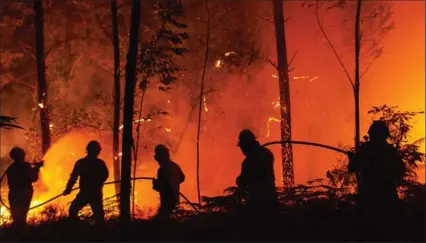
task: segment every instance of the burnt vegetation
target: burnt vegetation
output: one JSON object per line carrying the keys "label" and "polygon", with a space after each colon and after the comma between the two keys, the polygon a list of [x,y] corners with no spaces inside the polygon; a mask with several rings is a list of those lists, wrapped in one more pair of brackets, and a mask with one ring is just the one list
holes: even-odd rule
{"label": "burnt vegetation", "polygon": [[[400,111],[397,106],[384,105],[372,108],[368,113],[371,118],[385,121],[391,132],[389,141],[399,152],[406,167],[406,174],[398,186],[401,202],[402,213],[397,220],[397,233],[376,236],[360,234],[362,228],[357,206],[356,178],[347,170],[348,160],[346,155],[338,159],[338,163],[321,178],[294,185],[294,179],[284,188],[278,188],[278,211],[266,221],[254,221],[244,212],[245,196],[234,187],[226,188],[220,196],[203,196],[198,204],[181,199],[180,207],[174,211],[172,220],[165,222],[143,219],[153,214],[147,209],[135,208],[135,180],[139,153],[152,150],[156,142],[145,137],[157,137],[163,139],[172,152],[178,151],[189,126],[198,110],[198,128],[200,133],[203,102],[206,96],[213,97],[226,86],[226,75],[244,75],[267,62],[288,78],[291,60],[278,68],[277,64],[262,56],[260,45],[253,36],[258,29],[255,23],[250,31],[242,30],[248,15],[253,17],[250,11],[245,12],[236,1],[228,1],[224,4],[211,1],[207,17],[200,14],[205,8],[204,2],[190,1],[184,4],[177,0],[138,1],[132,5],[132,1],[111,0],[111,7],[104,1],[73,1],[25,1],[5,1],[0,4],[0,50],[5,58],[0,59],[1,70],[0,90],[19,93],[28,98],[23,101],[30,112],[24,118],[31,121],[26,128],[25,139],[31,148],[31,157],[42,157],[49,145],[74,129],[86,129],[92,134],[101,134],[107,130],[116,134],[113,154],[115,162],[121,160],[125,167],[115,163],[109,178],[126,181],[124,186],[115,188],[116,194],[103,200],[108,223],[104,229],[94,227],[92,214],[89,208],[84,208],[80,214],[82,221],[72,225],[66,218],[67,213],[64,207],[53,202],[43,207],[36,217],[28,219],[29,225],[25,232],[15,232],[7,223],[0,226],[0,241],[227,241],[355,241],[359,240],[424,241],[425,213],[425,185],[418,182],[418,166],[424,166],[425,158],[421,150],[425,137],[409,143],[413,119],[424,112]],[[184,120],[182,127],[172,127],[178,131],[176,136],[168,136],[173,110],[152,101],[154,96],[184,96],[189,105],[186,116],[175,118]],[[359,108],[356,108],[357,125],[355,147],[341,144],[342,149],[353,152],[361,145],[369,140],[369,136],[359,137]],[[89,77],[75,78],[75,67],[80,62],[96,67]],[[25,129],[12,117],[0,115],[0,129]],[[383,47],[374,41],[375,49],[370,50],[370,58],[376,60]],[[12,161],[6,156],[0,159],[1,176]],[[70,92],[82,92],[89,97],[76,101],[69,97]],[[362,75],[358,70],[356,76],[358,87],[351,80],[354,96],[358,99],[359,80]],[[103,48],[97,46],[108,46],[115,48],[113,61]],[[123,159],[118,159],[118,138],[122,138]],[[345,1],[336,1],[330,8],[345,8]],[[290,138],[291,127],[281,125],[282,132],[288,132],[283,138]],[[109,93],[103,88],[107,76],[115,83],[108,83]],[[118,213],[118,207],[129,222],[123,228],[123,216]],[[4,182],[0,192],[2,197],[7,199]],[[40,21],[44,21],[44,33],[40,33]],[[290,105],[290,101],[281,100],[281,106]],[[180,92],[171,93],[178,83]],[[202,21],[203,25],[190,25],[196,21]],[[66,22],[66,27],[60,26],[58,20]],[[15,41],[9,36],[19,36],[19,42]],[[43,99],[48,91],[50,100]],[[30,68],[37,71],[30,73],[25,70]],[[117,14],[112,22],[110,14]],[[63,15],[73,20],[68,22]],[[198,76],[203,71],[202,81]],[[189,14],[183,11],[191,8]]]}

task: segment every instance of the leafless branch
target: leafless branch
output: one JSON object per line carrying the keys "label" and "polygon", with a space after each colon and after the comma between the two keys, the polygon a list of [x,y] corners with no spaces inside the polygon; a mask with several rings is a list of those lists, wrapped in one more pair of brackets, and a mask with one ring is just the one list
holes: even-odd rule
{"label": "leafless branch", "polygon": [[271,59],[259,56],[257,58],[266,62],[270,64],[275,68],[278,68],[277,64],[273,61]]}
{"label": "leafless branch", "polygon": [[354,84],[351,78],[347,69],[343,63],[343,62],[337,53],[337,52],[335,48],[324,29],[322,25],[319,17],[318,8],[319,0],[317,0],[316,3],[316,7],[315,12],[316,20],[321,32],[326,39],[329,45],[329,46],[333,52],[333,53],[341,66],[343,69],[350,83],[352,88],[354,88]]}
{"label": "leafless branch", "polygon": [[362,78],[368,71],[378,58],[374,57],[376,58],[373,58],[373,59],[365,69],[360,75],[360,78]]}
{"label": "leafless branch", "polygon": [[[31,47],[25,43],[21,41],[18,41],[20,49],[22,50],[28,54],[34,59],[36,59],[34,52],[32,52],[29,50]],[[27,48],[28,48],[27,50],[26,48]]]}
{"label": "leafless branch", "polygon": [[69,76],[72,76],[73,73],[76,65],[80,62],[84,55],[84,52],[83,55],[82,53],[74,63],[71,68]]}
{"label": "leafless branch", "polygon": [[296,51],[293,55],[288,64],[289,71],[290,73],[290,69],[291,65],[293,62],[298,53],[298,51]]}
{"label": "leafless branch", "polygon": [[101,66],[100,66],[93,62],[93,66],[100,69],[113,76],[114,76],[113,72],[112,72]]}
{"label": "leafless branch", "polygon": [[106,29],[105,28],[102,24],[102,22],[98,13],[95,14],[95,15],[97,19],[99,27],[103,30],[104,34],[108,37],[112,37],[112,34]]}
{"label": "leafless branch", "polygon": [[[253,16],[255,16],[272,24],[274,24],[274,20],[270,19],[267,18],[258,14],[254,13],[253,12]],[[289,17],[285,19],[284,22],[284,23],[288,22],[291,18],[292,17]]]}
{"label": "leafless branch", "polygon": [[47,58],[52,51],[56,48],[60,47],[65,41],[59,41],[57,42],[50,47],[49,50],[47,50],[45,54],[45,58]]}
{"label": "leafless branch", "polygon": [[222,23],[225,18],[225,16],[231,12],[233,10],[230,8],[228,8],[226,12],[220,16],[218,21],[210,27],[211,30],[215,28]]}
{"label": "leafless branch", "polygon": [[35,86],[23,81],[16,78],[13,78],[13,81],[17,83],[21,84],[35,91],[36,89],[36,87]]}

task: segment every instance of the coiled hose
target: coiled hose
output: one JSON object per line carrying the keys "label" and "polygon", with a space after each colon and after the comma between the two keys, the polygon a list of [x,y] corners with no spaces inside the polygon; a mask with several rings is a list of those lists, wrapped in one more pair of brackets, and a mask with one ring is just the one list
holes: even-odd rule
{"label": "coiled hose", "polygon": [[[320,147],[342,153],[346,155],[350,155],[348,154],[352,153],[341,149],[330,146],[317,143],[301,141],[289,141],[283,140],[281,141],[275,141],[266,143],[262,145],[264,147],[275,144],[290,144],[288,143]],[[60,194],[56,196],[51,198],[44,202],[35,206],[31,207],[30,210],[40,207],[50,202],[55,200],[60,197],[64,194]],[[196,212],[200,213],[200,212],[195,206],[186,196],[181,193],[180,192],[180,196],[182,196],[187,202]],[[134,177],[136,178],[131,178],[131,180],[153,180],[156,178],[148,177]],[[9,210],[11,209],[4,203],[0,193],[0,203],[4,205],[3,206]],[[119,183],[122,181],[120,180],[116,180],[118,181],[113,181],[104,183],[104,185]],[[6,174],[6,172],[4,172],[1,177],[0,180],[0,187],[3,180]],[[78,190],[79,188],[78,186],[77,188],[73,188],[72,191]]]}

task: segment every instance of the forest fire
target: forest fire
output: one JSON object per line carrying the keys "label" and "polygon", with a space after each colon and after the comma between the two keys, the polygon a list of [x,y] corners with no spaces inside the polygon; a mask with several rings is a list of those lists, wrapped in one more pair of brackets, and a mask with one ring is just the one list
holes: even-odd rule
{"label": "forest fire", "polygon": [[[335,147],[354,148],[355,118],[360,117],[360,138],[366,135],[374,115],[368,113],[372,108],[387,104],[401,111],[424,111],[424,56],[424,26],[419,24],[425,15],[415,3],[395,3],[392,19],[397,26],[385,37],[373,33],[363,46],[361,57],[359,113],[355,116],[354,97],[355,72],[353,38],[354,21],[349,16],[355,16],[355,1],[346,8],[329,10],[302,7],[299,1],[286,1],[285,20],[286,39],[285,44],[289,89],[282,88],[282,71],[275,42],[274,22],[262,15],[274,15],[269,1],[211,1],[212,14],[203,16],[204,4],[182,0],[185,10],[183,23],[169,23],[158,16],[157,6],[148,1],[142,4],[139,42],[135,52],[130,52],[131,1],[120,1],[116,24],[112,23],[109,1],[51,1],[51,7],[44,6],[45,88],[47,92],[40,91],[38,73],[41,68],[35,54],[34,10],[24,4],[0,4],[0,13],[7,13],[6,17],[0,16],[0,91],[1,113],[16,117],[25,129],[1,132],[0,157],[0,173],[4,172],[11,162],[8,153],[15,145],[24,148],[30,160],[41,156],[45,163],[40,172],[40,179],[34,185],[35,192],[30,207],[35,207],[57,196],[54,200],[30,211],[29,218],[36,223],[42,221],[50,207],[56,208],[55,214],[68,215],[67,209],[79,190],[61,197],[75,162],[86,155],[85,147],[90,140],[98,140],[102,146],[100,157],[106,162],[109,172],[108,182],[115,181],[125,163],[131,167],[131,177],[157,177],[158,164],[153,157],[154,149],[160,143],[170,149],[171,159],[181,166],[185,179],[179,189],[193,203],[200,197],[223,195],[224,189],[235,185],[245,155],[236,145],[241,129],[251,129],[261,144],[281,140],[285,131],[291,132],[291,140],[315,142]],[[273,152],[276,185],[282,187],[285,158],[292,158],[295,185],[299,185],[318,178],[328,179],[328,172],[336,168],[346,168],[347,157],[336,159],[338,153],[312,146],[293,145],[290,156],[284,156],[280,145],[267,147]],[[136,181],[134,197],[137,218],[151,217],[159,203],[159,193],[153,190],[153,182],[148,179]],[[103,194],[107,217],[118,216],[116,184],[104,185]],[[410,120],[411,129],[406,144],[425,138],[425,116],[421,114]],[[0,226],[10,223],[10,211],[0,206]],[[137,53],[133,79],[129,78],[128,55]],[[381,24],[370,19],[361,22],[364,30],[374,30]],[[417,182],[425,183],[425,163],[419,163]],[[1,196],[7,202],[7,179],[2,181]],[[290,123],[281,124],[283,114],[288,114],[291,108]],[[132,144],[130,157],[124,148],[132,139],[139,142]],[[124,140],[126,129],[133,123],[133,133]],[[378,44],[380,48],[367,50],[370,43]],[[118,26],[118,36],[113,37],[113,26]],[[135,90],[126,94],[132,80]],[[425,152],[425,145],[419,142],[420,151]],[[91,214],[86,208],[81,215]],[[416,20],[407,19],[407,12]],[[169,39],[152,42],[160,37]],[[377,49],[384,55],[377,57]],[[71,8],[74,15],[67,16]],[[290,95],[283,95],[283,89]]]}
{"label": "forest fire", "polygon": [[[92,134],[85,132],[74,132],[64,136],[55,143],[44,157],[45,164],[40,171],[40,180],[34,184],[34,195],[30,207],[34,207],[54,197],[62,194],[74,165],[77,160],[85,156],[85,148],[89,139],[100,139]],[[152,216],[149,212],[154,211],[159,202],[157,193],[153,192],[151,188],[152,186],[150,181],[139,181],[136,183],[135,200],[138,211],[145,209],[140,215],[135,215],[138,217],[147,217]],[[78,192],[76,191],[67,196],[61,197],[52,202],[57,208],[67,211],[69,204]],[[100,157],[104,159],[110,172],[110,175],[107,181],[114,181],[112,174],[113,169],[111,157],[112,152],[108,147],[104,147]],[[49,207],[49,203],[30,211],[28,218],[32,221],[36,223],[42,220],[44,210]],[[156,167],[154,163],[144,163],[137,171],[144,171],[143,176],[153,177]],[[106,185],[103,191],[105,200],[112,197],[117,193],[115,193],[114,185]],[[2,206],[1,213],[2,224],[10,222],[10,212]],[[118,209],[116,204],[106,207],[107,217],[118,215]],[[88,207],[80,213],[84,215],[90,212],[90,208]],[[4,191],[2,195],[8,195]],[[6,185],[6,180],[2,182]],[[2,200],[7,200],[7,197]]]}

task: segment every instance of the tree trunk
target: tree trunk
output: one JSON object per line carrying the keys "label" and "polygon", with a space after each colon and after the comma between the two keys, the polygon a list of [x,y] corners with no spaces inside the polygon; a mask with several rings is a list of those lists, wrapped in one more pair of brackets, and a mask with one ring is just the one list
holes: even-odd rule
{"label": "tree trunk", "polygon": [[132,147],[133,143],[132,130],[134,98],[136,75],[136,66],[138,47],[138,43],[140,20],[140,14],[141,0],[134,0],[133,3],[131,17],[131,27],[127,57],[125,89],[124,99],[123,126],[122,151],[121,185],[120,204],[121,221],[124,223],[130,222],[130,196],[131,190],[130,186]]}
{"label": "tree trunk", "polygon": [[360,59],[359,61],[360,53],[360,45],[361,41],[360,30],[360,20],[362,0],[358,0],[357,3],[357,7],[355,27],[355,82],[354,87],[355,109],[355,153],[358,152],[359,147],[360,143],[360,106],[359,102],[360,92]]}
{"label": "tree trunk", "polygon": [[37,74],[38,78],[37,86],[38,96],[38,105],[40,112],[41,138],[42,136],[42,154],[44,155],[50,147],[51,143],[51,136],[49,127],[50,123],[49,111],[47,103],[47,88],[45,70],[45,62],[44,39],[44,31],[43,8],[42,1],[37,0],[34,4],[35,18],[36,47],[35,45],[36,53]]}
{"label": "tree trunk", "polygon": [[196,171],[197,187],[197,191],[198,203],[201,204],[200,183],[199,177],[200,159],[200,139],[201,117],[202,109],[204,94],[204,84],[206,69],[208,58],[209,45],[210,35],[210,20],[208,4],[208,0],[205,0],[205,6],[207,15],[206,36],[206,45],[205,52],[201,82],[200,92],[199,103],[199,110],[198,119],[196,147],[197,151],[197,160]]}
{"label": "tree trunk", "polygon": [[[113,122],[113,162],[114,176],[114,180],[120,180],[120,167],[119,144],[119,136],[120,114],[120,101],[121,97],[120,84],[120,55],[119,42],[118,21],[118,17],[116,0],[111,0],[112,27],[113,37],[114,63],[114,92],[113,97],[114,101]],[[116,183],[115,186],[116,194],[120,194],[120,184]]]}
{"label": "tree trunk", "polygon": [[[355,73],[354,92],[355,114],[355,154],[357,154],[359,150],[360,142],[360,108],[359,104],[360,92],[360,59],[359,61],[360,53],[360,45],[361,41],[360,30],[360,24],[361,6],[362,0],[358,0],[357,5],[355,25]],[[357,181],[357,190],[359,191],[360,180],[360,176],[358,173],[356,177]]]}
{"label": "tree trunk", "polygon": [[[285,33],[285,26],[283,12],[283,0],[274,0],[273,3],[274,19],[276,39],[277,57],[278,63],[277,70],[278,68],[280,98],[281,130],[281,140],[291,140],[291,117],[290,94],[289,75],[288,70],[287,55]],[[294,176],[293,159],[292,144],[283,144],[281,149],[282,155],[282,174],[283,186],[287,188],[294,186]]]}

